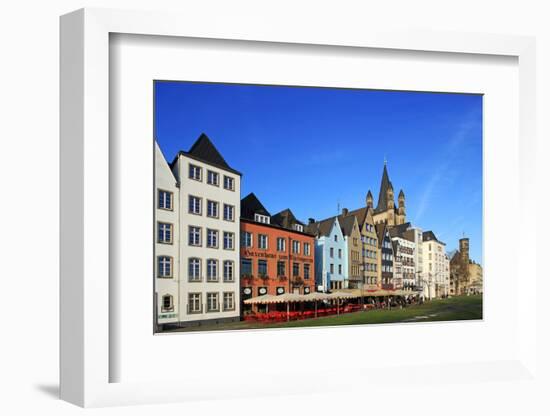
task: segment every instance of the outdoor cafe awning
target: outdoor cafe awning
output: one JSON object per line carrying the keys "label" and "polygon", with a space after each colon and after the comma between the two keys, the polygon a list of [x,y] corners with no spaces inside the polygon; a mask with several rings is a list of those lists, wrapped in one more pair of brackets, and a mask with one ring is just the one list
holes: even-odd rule
{"label": "outdoor cafe awning", "polygon": [[306,302],[327,300],[336,299],[355,298],[361,296],[352,293],[340,292],[327,293],[317,292],[313,292],[305,295],[290,293],[286,293],[282,295],[270,295],[268,294],[255,297],[244,300],[244,304],[262,304],[281,303]]}

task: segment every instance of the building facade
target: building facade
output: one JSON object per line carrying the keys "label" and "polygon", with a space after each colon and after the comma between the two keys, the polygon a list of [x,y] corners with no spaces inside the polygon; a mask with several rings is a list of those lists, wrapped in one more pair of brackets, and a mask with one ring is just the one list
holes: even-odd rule
{"label": "building facade", "polygon": [[[305,232],[304,224],[296,220],[294,216],[290,210],[272,216],[253,193],[241,200],[241,219],[240,276],[242,300],[263,295],[281,295],[287,293],[307,294],[315,290],[315,260],[314,256],[315,244],[314,236]],[[243,312],[254,311],[261,311],[267,307],[259,305],[254,306],[242,304]]]}
{"label": "building facade", "polygon": [[459,240],[459,249],[450,254],[450,291],[452,295],[458,295],[477,294],[483,292],[483,274],[482,267],[471,259],[469,253],[469,238],[463,238]]}
{"label": "building facade", "polygon": [[[156,242],[156,290],[162,305],[169,305],[162,291],[167,279],[175,279],[178,286],[178,304],[175,322],[182,326],[240,320],[239,271],[239,249],[240,184],[241,174],[229,166],[207,136],[202,134],[188,151],[180,151],[170,165],[177,192],[172,187],[174,214],[170,217],[173,222],[166,224],[170,210],[159,207],[166,203],[163,180],[157,176],[157,207],[156,214],[158,238],[167,236],[166,230],[173,230],[171,256],[167,254],[167,247]],[[157,162],[157,166],[166,166],[161,162]],[[162,312],[158,316],[160,325]]]}
{"label": "building facade", "polygon": [[180,272],[179,263],[179,192],[176,179],[160,149],[157,143],[155,143],[155,177],[156,181],[155,198],[155,294],[154,302],[156,311],[156,326],[179,322],[180,308],[181,310],[179,291]]}
{"label": "building facade", "polygon": [[448,270],[448,262],[445,250],[445,243],[438,240],[432,231],[423,232],[423,263],[424,267],[423,280],[423,295],[429,299],[437,297],[443,297],[449,295],[449,287]]}
{"label": "building facade", "polygon": [[345,259],[347,255],[347,247],[341,227],[337,217],[333,217],[317,223],[311,218],[305,230],[309,233],[315,235],[315,271],[316,288],[318,291],[327,292],[348,286],[348,279]]}
{"label": "building facade", "polygon": [[380,223],[375,226],[378,238],[378,246],[380,262],[380,270],[379,274],[380,288],[386,290],[395,290],[393,279],[394,273],[394,255],[392,242],[388,227],[385,223]]}
{"label": "building facade", "polygon": [[395,262],[394,266],[397,276],[394,275],[394,279],[397,278],[402,280],[396,282],[396,288],[400,288],[406,290],[411,291],[415,289],[417,285],[416,265],[415,261],[416,255],[416,245],[414,239],[414,232],[408,228],[410,224],[406,223],[404,227],[394,227],[390,228],[390,235],[394,244],[394,248]]}
{"label": "building facade", "polygon": [[372,202],[372,195],[369,190],[366,199],[366,206],[362,208],[352,211],[348,214],[353,215],[357,218],[360,231],[362,244],[362,258],[363,290],[372,291],[378,289],[378,241],[376,231],[374,224]]}

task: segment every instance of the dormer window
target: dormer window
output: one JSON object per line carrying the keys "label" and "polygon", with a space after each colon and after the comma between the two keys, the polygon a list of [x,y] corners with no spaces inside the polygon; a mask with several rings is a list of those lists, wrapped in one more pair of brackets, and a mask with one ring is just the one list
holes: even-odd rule
{"label": "dormer window", "polygon": [[257,214],[254,215],[254,219],[257,223],[258,222],[266,224],[270,224],[270,217],[265,215]]}
{"label": "dormer window", "polygon": [[299,232],[303,232],[303,225],[299,224],[294,224],[293,227],[294,230]]}

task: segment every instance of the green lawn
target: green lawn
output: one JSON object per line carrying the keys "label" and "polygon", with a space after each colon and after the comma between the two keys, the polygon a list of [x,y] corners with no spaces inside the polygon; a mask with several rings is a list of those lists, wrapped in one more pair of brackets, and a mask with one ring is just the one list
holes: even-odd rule
{"label": "green lawn", "polygon": [[272,328],[328,326],[362,324],[376,324],[406,322],[420,322],[482,319],[482,295],[474,296],[461,296],[445,299],[432,300],[421,305],[410,306],[402,309],[364,311],[311,319],[286,322],[270,323],[239,322],[215,325],[205,325],[198,327],[177,329],[172,331],[203,331]]}

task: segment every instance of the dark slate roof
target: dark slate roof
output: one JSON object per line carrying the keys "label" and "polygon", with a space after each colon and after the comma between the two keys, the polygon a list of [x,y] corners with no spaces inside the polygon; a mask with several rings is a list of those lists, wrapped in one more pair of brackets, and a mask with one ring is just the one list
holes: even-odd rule
{"label": "dark slate roof", "polygon": [[280,226],[287,229],[292,229],[293,224],[298,224],[303,225],[305,230],[305,224],[298,220],[296,218],[290,209],[287,208],[271,217],[271,222]]}
{"label": "dark slate roof", "polygon": [[402,238],[412,242],[415,242],[415,230],[413,229],[409,229],[402,234]]}
{"label": "dark slate roof", "polygon": [[[240,172],[230,167],[220,153],[206,134],[202,133],[192,146],[188,152],[181,151],[177,154],[185,155],[196,160],[200,161],[242,176]],[[177,157],[172,163],[173,166]]]}
{"label": "dark slate roof", "polygon": [[433,232],[434,231],[425,231],[427,232],[423,232],[422,237],[423,241],[435,241],[441,244],[445,245],[446,244],[440,241],[439,241]]}
{"label": "dark slate roof", "polygon": [[271,215],[259,200],[254,193],[251,193],[241,200],[241,218],[249,219],[254,221],[254,214],[258,214],[267,216],[271,217]]}
{"label": "dark slate roof", "polygon": [[350,236],[353,230],[353,226],[355,222],[356,217],[353,215],[349,215],[349,213],[346,217],[342,216],[342,215],[338,216],[338,219],[344,236]]}
{"label": "dark slate roof", "polygon": [[406,223],[397,225],[389,227],[389,232],[391,237],[400,237],[404,238],[404,234],[410,227],[410,221]]}
{"label": "dark slate roof", "polygon": [[389,188],[393,189],[393,185],[389,179],[389,177],[386,164],[384,164],[383,174],[382,176],[379,194],[377,206],[375,210],[376,213],[386,211],[387,209],[387,192]]}
{"label": "dark slate roof", "polygon": [[318,237],[330,235],[336,217],[332,217],[321,221],[312,223],[307,225],[305,229],[307,233],[313,234]]}
{"label": "dark slate roof", "polygon": [[398,247],[399,243],[396,241],[392,241],[393,251],[395,253],[399,252],[398,251]]}
{"label": "dark slate roof", "polygon": [[362,226],[368,213],[368,207],[363,207],[349,212],[348,215],[355,216],[357,217],[358,225]]}
{"label": "dark slate roof", "polygon": [[398,197],[405,197],[403,190],[401,189],[399,193]]}

